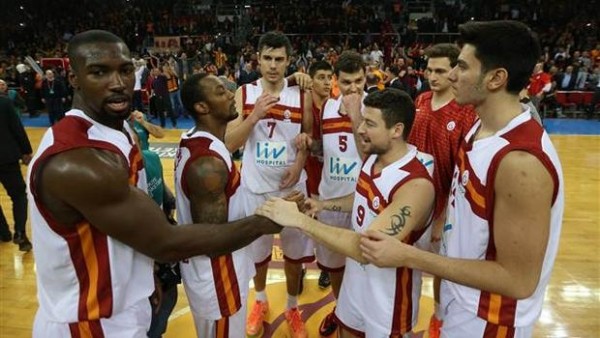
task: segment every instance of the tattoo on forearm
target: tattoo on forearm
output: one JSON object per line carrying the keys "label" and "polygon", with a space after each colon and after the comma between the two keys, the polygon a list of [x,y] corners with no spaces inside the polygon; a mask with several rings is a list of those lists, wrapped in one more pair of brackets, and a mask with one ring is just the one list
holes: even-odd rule
{"label": "tattoo on forearm", "polygon": [[342,210],[341,206],[337,205],[332,205],[330,209],[331,211],[335,211],[338,212]]}
{"label": "tattoo on forearm", "polygon": [[406,224],[407,218],[411,216],[410,206],[405,206],[400,209],[398,214],[395,214],[391,216],[390,226],[382,231],[384,233],[391,236],[395,236],[401,232]]}

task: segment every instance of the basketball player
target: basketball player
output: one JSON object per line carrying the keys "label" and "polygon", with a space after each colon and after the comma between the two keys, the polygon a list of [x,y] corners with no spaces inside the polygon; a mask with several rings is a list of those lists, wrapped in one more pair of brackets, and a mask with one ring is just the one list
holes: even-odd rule
{"label": "basketball player", "polygon": [[[311,91],[313,104],[312,108],[313,116],[313,128],[312,139],[317,141],[321,140],[321,111],[326,101],[330,98],[333,73],[333,67],[326,60],[320,60],[310,65],[308,69],[308,73],[311,79],[311,83],[312,87]],[[322,151],[308,156],[305,167],[307,175],[307,191],[309,197],[318,198],[318,192],[323,164]],[[318,281],[319,288],[325,289],[330,286],[330,274],[326,271],[322,269]]]}
{"label": "basketball player", "polygon": [[[324,166],[322,167],[319,188],[319,198],[323,201],[342,197],[354,193],[362,164],[362,155],[357,149],[354,136],[354,132],[362,120],[360,115],[361,103],[366,94],[363,90],[366,79],[366,67],[361,55],[355,52],[345,51],[340,56],[335,66],[335,75],[338,79],[340,94],[340,98],[328,100],[323,106],[321,134],[322,141],[308,140],[307,146],[312,143],[316,143],[323,155]],[[331,250],[326,245],[316,244],[317,260],[319,267],[330,274],[334,296],[338,298],[343,276],[346,259],[345,255]],[[318,213],[319,220],[325,224],[352,230],[350,210],[346,211],[333,211],[325,210]],[[322,322],[319,329],[321,336],[328,336],[335,332],[337,326],[332,312]],[[348,113],[349,108],[352,112]]]}
{"label": "basketball player", "polygon": [[105,336],[146,337],[151,318],[148,298],[154,289],[152,260],[171,262],[198,255],[227,253],[245,246],[263,234],[278,232],[280,227],[263,218],[251,217],[227,224],[214,224],[171,226],[160,208],[146,193],[146,177],[140,153],[133,140],[132,131],[125,121],[129,116],[135,78],[133,65],[129,51],[122,39],[106,31],[93,30],[78,34],[69,42],[68,51],[72,68],[70,79],[74,89],[73,109],[44,135],[28,173],[28,187],[37,271],[38,309],[33,327],[33,337]]}
{"label": "basketball player", "polygon": [[[292,50],[290,42],[286,36],[278,32],[269,32],[260,37],[258,45],[259,61],[262,78],[254,82],[243,85],[236,92],[236,109],[243,113],[235,120],[229,123],[225,140],[228,148],[232,152],[244,145],[241,174],[241,186],[246,216],[254,214],[256,208],[270,197],[287,195],[294,190],[306,193],[306,176],[304,168],[308,152],[304,149],[296,150],[293,138],[302,132],[312,134],[312,104],[310,95],[305,95],[298,86],[291,87],[284,77]],[[295,229],[285,229],[281,234],[281,242],[284,255],[284,266],[288,296],[285,316],[290,328],[292,337],[306,337],[306,331],[297,304],[302,268],[302,264],[314,260],[312,241],[305,235]],[[249,315],[247,326],[247,335],[254,336],[259,334],[263,326],[263,321],[268,311],[268,301],[265,292],[268,264],[271,259],[273,236],[266,236],[253,243],[252,248],[256,270],[254,281],[256,296],[256,301]]]}
{"label": "basketball player", "polygon": [[355,193],[341,198],[322,201],[316,204],[310,203],[309,213],[322,210],[352,211],[352,230],[327,225],[299,212],[296,205],[278,198],[271,199],[257,210],[257,214],[266,216],[283,225],[297,227],[332,250],[347,255],[344,277],[335,312],[336,320],[341,327],[341,337],[408,337],[417,318],[420,289],[420,272],[405,268],[380,268],[366,264],[359,247],[360,235],[368,229],[389,234],[396,240],[412,244],[421,236],[430,218],[434,203],[434,187],[429,174],[423,164],[418,160],[416,148],[404,142],[410,131],[414,116],[414,106],[407,93],[389,88],[368,95],[364,100],[364,120],[359,126],[360,145],[368,156],[362,166]]}
{"label": "basketball player", "polygon": [[539,54],[538,40],[526,25],[512,21],[494,21],[490,22],[470,22],[459,27],[460,37],[464,44],[456,66],[449,74],[456,100],[460,104],[473,104],[480,119],[467,134],[459,149],[449,200],[441,247],[442,257],[401,243],[382,233],[370,231],[360,240],[364,257],[378,266],[399,266],[422,270],[442,278],[441,291],[441,304],[445,312],[441,335],[445,337],[531,337],[534,325],[540,315],[545,291],[557,252],[564,205],[562,170],[557,154],[547,134],[519,101],[519,93],[526,85]]}
{"label": "basketball player", "polygon": [[[241,203],[239,191],[240,175],[223,141],[227,123],[238,116],[235,107],[234,94],[226,88],[219,78],[207,73],[191,75],[183,84],[181,93],[184,106],[196,122],[193,128],[182,135],[176,158],[175,169],[175,177],[178,219],[180,223],[204,222],[224,223],[242,218],[243,210],[238,207]],[[230,254],[218,256],[197,256],[180,263],[183,282],[193,315],[198,337],[210,338],[223,337],[245,337],[244,332],[246,317],[246,303],[250,279],[255,273],[253,262],[245,247]]]}
{"label": "basketball player", "polygon": [[[418,241],[433,252],[438,253],[442,230],[445,218],[445,212],[455,161],[455,155],[462,140],[475,121],[475,115],[472,106],[462,106],[456,103],[448,76],[459,55],[460,50],[456,45],[445,43],[431,46],[424,51],[428,58],[426,72],[431,90],[418,96],[415,102],[416,110],[415,121],[408,140],[412,144],[416,146],[421,160],[433,173],[433,179],[436,190],[436,202],[434,210],[434,220],[431,227],[431,233]],[[435,310],[430,322],[429,337],[438,338],[443,316],[439,303],[439,292],[440,278],[434,278],[434,290]]]}

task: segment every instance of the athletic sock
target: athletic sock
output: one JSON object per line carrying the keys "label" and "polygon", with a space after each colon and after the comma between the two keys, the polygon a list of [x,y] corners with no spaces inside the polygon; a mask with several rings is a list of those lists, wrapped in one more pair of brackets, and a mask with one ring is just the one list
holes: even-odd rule
{"label": "athletic sock", "polygon": [[267,300],[267,296],[265,290],[261,291],[256,291],[255,294],[255,300],[263,302],[266,302]]}
{"label": "athletic sock", "polygon": [[292,296],[288,294],[287,297],[287,305],[286,309],[288,309],[288,310],[292,308],[297,307],[298,303],[297,298],[297,296]]}

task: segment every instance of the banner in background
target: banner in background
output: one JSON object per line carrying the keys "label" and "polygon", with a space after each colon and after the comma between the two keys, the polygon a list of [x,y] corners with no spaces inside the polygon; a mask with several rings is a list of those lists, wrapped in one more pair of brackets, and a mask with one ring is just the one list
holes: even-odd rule
{"label": "banner in background", "polygon": [[181,47],[180,40],[180,36],[155,36],[154,41],[153,52],[156,53],[175,52],[179,52]]}

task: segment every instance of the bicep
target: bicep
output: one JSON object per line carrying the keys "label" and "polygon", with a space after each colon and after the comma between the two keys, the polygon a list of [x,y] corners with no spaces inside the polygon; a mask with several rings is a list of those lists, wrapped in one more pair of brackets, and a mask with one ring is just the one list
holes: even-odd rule
{"label": "bicep", "polygon": [[407,182],[395,192],[392,198],[392,202],[383,210],[371,224],[369,229],[383,232],[400,240],[404,240],[411,232],[423,229],[430,217],[434,203],[434,196],[435,196],[433,184],[428,179],[418,178]]}
{"label": "bicep", "polygon": [[199,158],[192,163],[186,173],[187,177],[187,188],[190,198],[190,206],[193,223],[226,223],[228,219],[228,205],[225,191],[228,180],[228,172],[224,162],[212,156]]}
{"label": "bicep", "polygon": [[[49,161],[47,165],[43,168],[41,192],[50,199],[60,201],[75,210],[86,222],[103,233],[131,246],[135,249],[146,254],[151,253],[156,242],[166,237],[166,219],[160,208],[147,194],[128,183],[128,172],[122,161],[116,155],[101,151],[86,149],[70,152],[72,153],[58,155]],[[142,230],[146,236],[139,235]]]}
{"label": "bicep", "polygon": [[494,225],[494,241],[497,256],[496,260],[502,265],[512,271],[539,277],[548,240],[550,225],[550,214],[554,184],[549,172],[535,156],[524,152],[517,151],[509,153],[500,163],[494,183],[495,191],[495,198],[493,219]]}

